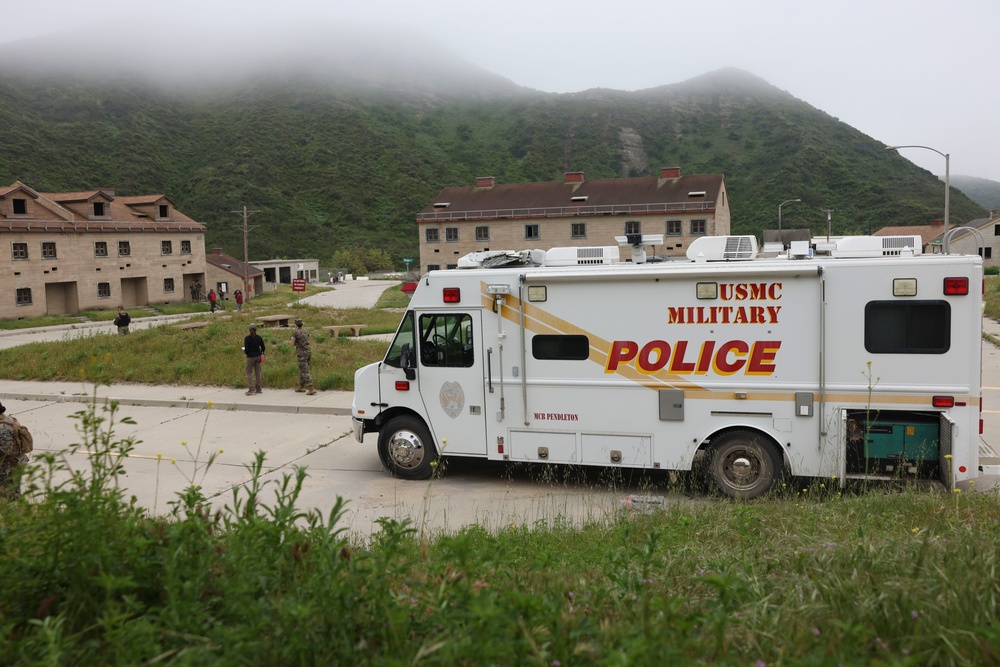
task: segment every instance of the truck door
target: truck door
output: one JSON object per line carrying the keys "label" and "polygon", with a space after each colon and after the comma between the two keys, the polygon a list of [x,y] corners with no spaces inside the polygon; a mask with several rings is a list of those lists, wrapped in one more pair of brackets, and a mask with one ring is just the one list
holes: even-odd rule
{"label": "truck door", "polygon": [[486,438],[484,372],[481,312],[477,310],[466,312],[421,312],[417,314],[418,381],[428,423],[441,454],[487,455]]}

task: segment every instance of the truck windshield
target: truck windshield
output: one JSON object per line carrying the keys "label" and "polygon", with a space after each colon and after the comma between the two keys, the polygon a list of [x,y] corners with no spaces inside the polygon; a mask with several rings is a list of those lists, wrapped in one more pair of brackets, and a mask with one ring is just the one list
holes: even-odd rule
{"label": "truck windshield", "polygon": [[413,366],[414,335],[414,320],[412,312],[408,311],[404,316],[396,335],[386,355],[384,363],[390,366],[403,368],[403,361],[404,347],[409,356],[409,361],[408,366]]}

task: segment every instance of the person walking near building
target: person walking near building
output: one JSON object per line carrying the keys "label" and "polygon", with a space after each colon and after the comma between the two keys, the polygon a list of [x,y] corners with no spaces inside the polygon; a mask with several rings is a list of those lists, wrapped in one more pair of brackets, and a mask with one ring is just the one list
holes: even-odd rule
{"label": "person walking near building", "polygon": [[261,365],[265,357],[265,342],[257,333],[257,324],[252,322],[249,326],[249,333],[244,340],[244,350],[246,358],[245,374],[248,388],[246,395],[260,394],[262,390]]}
{"label": "person walking near building", "polygon": [[119,306],[117,314],[114,320],[114,324],[117,328],[120,335],[126,335],[129,333],[129,329],[131,318],[125,310],[123,306]]}
{"label": "person walking near building", "polygon": [[238,312],[242,311],[242,307],[244,299],[242,291],[237,289],[234,294],[234,298],[236,305],[236,309]]}
{"label": "person walking near building", "polygon": [[310,373],[311,349],[308,332],[303,328],[303,320],[297,318],[294,323],[295,327],[289,342],[295,347],[297,360],[299,368],[300,380],[299,388],[295,392],[306,392],[309,396],[316,393]]}
{"label": "person walking near building", "polygon": [[20,496],[20,476],[29,454],[32,449],[32,438],[26,427],[22,426],[16,419],[5,414],[7,409],[0,403],[0,499],[12,499]]}
{"label": "person walking near building", "polygon": [[210,289],[210,291],[208,294],[208,298],[210,302],[210,312],[215,312],[216,306],[217,296],[214,289]]}

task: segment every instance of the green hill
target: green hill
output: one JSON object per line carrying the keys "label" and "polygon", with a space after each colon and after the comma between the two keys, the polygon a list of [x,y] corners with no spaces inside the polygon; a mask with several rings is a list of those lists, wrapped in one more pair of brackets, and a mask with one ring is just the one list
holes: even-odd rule
{"label": "green hill", "polygon": [[[0,156],[0,184],[20,180],[42,192],[112,187],[120,194],[166,193],[175,198],[181,211],[208,225],[207,246],[242,251],[242,229],[235,211],[246,205],[257,211],[250,238],[251,256],[328,258],[336,249],[356,243],[384,248],[396,259],[417,254],[416,215],[442,187],[471,184],[477,176],[492,176],[504,183],[561,179],[566,171],[583,171],[589,179],[654,174],[663,166],[680,166],[683,173],[725,173],[731,199],[734,233],[756,233],[776,225],[778,203],[795,197],[803,200],[782,210],[783,226],[826,231],[826,209],[833,209],[834,233],[862,233],[888,225],[922,224],[943,216],[943,184],[933,175],[885,148],[883,144],[744,71],[725,69],[681,83],[638,92],[595,90],[572,94],[540,94],[458,62],[440,72],[418,64],[398,73],[387,58],[362,70],[330,66],[247,72],[196,85],[155,84],[126,72],[85,76],[86,62],[32,70],[7,57],[0,63]],[[951,199],[951,221],[957,223],[986,215],[981,207],[956,190]]]}

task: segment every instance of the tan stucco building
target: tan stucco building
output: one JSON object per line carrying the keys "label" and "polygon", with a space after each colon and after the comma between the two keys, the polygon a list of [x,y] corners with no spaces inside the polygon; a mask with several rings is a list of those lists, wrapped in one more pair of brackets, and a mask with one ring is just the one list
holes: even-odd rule
{"label": "tan stucco building", "polygon": [[190,285],[196,281],[205,284],[204,226],[176,210],[173,199],[164,195],[118,197],[109,189],[59,193],[40,193],[18,182],[0,189],[0,277],[0,320],[54,314],[69,314],[85,310],[173,303],[190,299]]}
{"label": "tan stucco building", "polygon": [[421,271],[451,268],[467,253],[486,250],[546,249],[563,246],[616,246],[615,237],[629,233],[664,234],[664,246],[652,248],[657,255],[683,256],[691,242],[699,236],[730,234],[730,210],[724,177],[720,174],[682,176],[679,168],[663,168],[659,176],[611,179],[586,180],[582,172],[568,172],[563,181],[498,185],[493,177],[479,177],[475,186],[445,188],[418,216]]}

